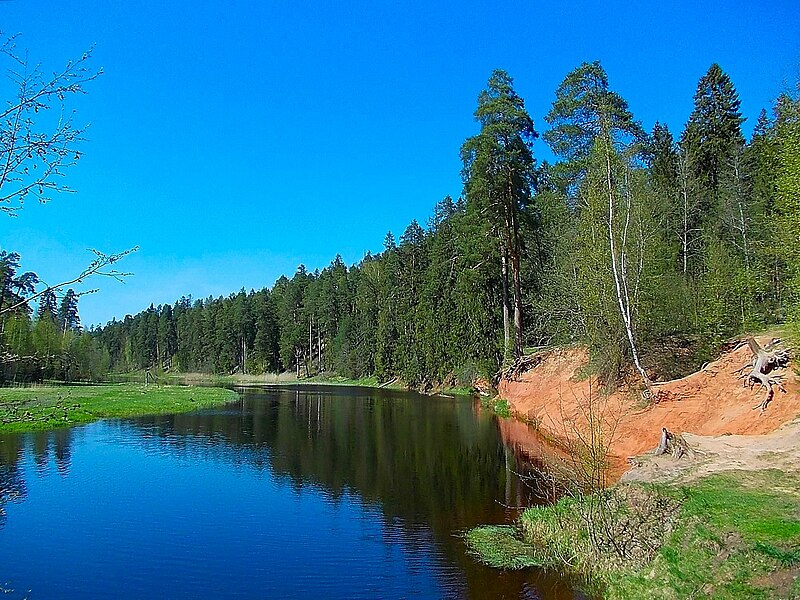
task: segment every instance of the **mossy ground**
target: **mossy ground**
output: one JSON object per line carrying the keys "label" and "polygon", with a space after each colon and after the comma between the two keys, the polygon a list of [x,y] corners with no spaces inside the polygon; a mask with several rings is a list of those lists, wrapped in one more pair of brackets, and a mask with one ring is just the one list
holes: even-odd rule
{"label": "mossy ground", "polygon": [[[613,514],[600,524],[616,537],[615,544],[634,533],[644,549],[657,540],[652,553],[632,553],[629,558],[621,558],[611,548],[593,545],[585,516],[597,506],[597,497],[565,498],[553,506],[535,507],[525,512],[516,527],[483,527],[467,533],[467,545],[489,565],[504,568],[518,568],[535,565],[580,573],[587,577],[589,589],[609,599],[692,598],[748,599],[755,598],[800,599],[800,476],[771,470],[755,472],[735,471],[721,473],[684,486],[654,487],[626,486],[652,497],[657,520],[665,525],[654,538],[652,523],[637,523],[629,503],[611,503]],[[677,508],[671,517],[661,509],[671,503]],[[641,499],[633,502],[641,513]]]}
{"label": "mossy ground", "polygon": [[237,395],[231,390],[209,387],[153,385],[146,386],[139,384],[118,384],[45,386],[15,388],[0,388],[0,432],[13,432],[41,430],[90,422],[105,417],[127,417],[144,415],[183,412],[225,404],[236,399]]}

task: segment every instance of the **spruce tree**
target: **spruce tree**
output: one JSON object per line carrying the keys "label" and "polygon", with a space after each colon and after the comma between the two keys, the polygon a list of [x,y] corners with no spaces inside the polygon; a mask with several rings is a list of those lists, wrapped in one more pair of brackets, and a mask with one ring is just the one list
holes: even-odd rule
{"label": "spruce tree", "polygon": [[55,323],[58,315],[57,306],[57,299],[55,293],[51,290],[47,288],[39,299],[39,304],[37,312],[37,320],[48,319]]}
{"label": "spruce tree", "polygon": [[78,310],[78,297],[72,288],[69,288],[62,299],[58,312],[58,321],[61,332],[65,335],[69,330],[76,333],[80,331],[81,325]]}
{"label": "spruce tree", "polygon": [[654,189],[666,197],[671,198],[676,194],[678,170],[678,159],[676,146],[672,135],[668,127],[656,121],[651,136],[651,141],[649,150],[651,158],[650,162],[651,174]]}
{"label": "spruce tree", "polygon": [[740,112],[740,100],[733,84],[729,77],[715,62],[699,81],[694,97],[694,106],[681,139],[681,145],[688,158],[692,172],[701,186],[700,202],[702,222],[707,226],[712,225],[717,214],[721,182],[731,160],[742,148],[744,141],[741,131],[741,125],[744,120]]}

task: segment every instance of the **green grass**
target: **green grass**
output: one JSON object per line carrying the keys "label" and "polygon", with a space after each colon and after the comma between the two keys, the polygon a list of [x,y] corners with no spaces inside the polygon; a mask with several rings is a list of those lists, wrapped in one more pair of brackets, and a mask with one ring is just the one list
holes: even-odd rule
{"label": "green grass", "polygon": [[233,391],[219,388],[149,385],[125,383],[126,384],[75,385],[15,388],[0,388],[0,432],[17,432],[49,429],[90,422],[105,417],[127,417],[145,415],[184,412],[223,404],[236,399],[237,395]]}
{"label": "green grass", "polygon": [[[155,373],[157,383],[168,384],[180,384],[184,385],[201,384],[224,386],[239,385],[277,385],[281,386],[304,385],[329,385],[377,388],[406,391],[408,389],[403,382],[395,381],[388,383],[379,381],[375,376],[364,377],[355,379],[328,373],[321,374],[306,378],[296,379],[292,373],[248,375],[225,375],[202,373]],[[473,387],[466,385],[459,386],[441,386],[435,387],[427,393],[433,395],[473,396],[475,392]],[[108,375],[109,381],[118,382],[143,383],[145,376],[143,371],[127,373],[117,373]]]}
{"label": "green grass", "polygon": [[[800,598],[800,476],[776,471],[729,472],[709,477],[685,487],[660,487],[624,486],[606,494],[617,495],[617,501],[598,501],[599,495],[580,498],[566,497],[553,506],[531,508],[523,514],[516,528],[478,528],[467,533],[467,545],[488,564],[503,568],[518,568],[532,564],[581,574],[590,582],[587,589],[609,599],[692,598],[748,599],[755,598]],[[591,543],[586,515],[592,515],[598,523],[597,506],[606,507],[608,514],[598,520],[603,531],[611,532],[615,544],[625,549],[626,556],[619,556],[600,532],[599,543]]]}
{"label": "green grass", "polygon": [[406,389],[402,384],[395,382],[386,385],[379,381],[377,377],[372,376],[354,379],[336,375],[317,375],[309,378],[300,379],[286,383],[290,384],[301,385],[309,384],[350,386],[378,388],[383,387],[387,389]]}
{"label": "green grass", "polygon": [[512,417],[511,407],[508,401],[498,396],[491,398],[485,398],[481,399],[481,405],[492,411],[500,417],[503,418],[508,418]]}
{"label": "green grass", "polygon": [[481,561],[490,566],[497,568],[515,570],[535,566],[543,566],[542,562],[537,556],[536,548],[522,540],[519,528],[512,526],[492,526],[488,525],[470,529],[466,535],[466,544]]}
{"label": "green grass", "polygon": [[440,389],[439,393],[444,395],[467,396],[474,397],[476,394],[475,388],[471,386],[465,386],[455,386],[449,387],[447,386]]}

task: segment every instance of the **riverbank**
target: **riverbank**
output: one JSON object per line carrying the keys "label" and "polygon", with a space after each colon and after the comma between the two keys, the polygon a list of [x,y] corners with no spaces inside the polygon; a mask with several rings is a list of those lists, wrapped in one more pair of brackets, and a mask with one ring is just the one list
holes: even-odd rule
{"label": "riverbank", "polygon": [[[618,479],[631,465],[630,459],[658,447],[662,428],[677,434],[689,433],[702,436],[743,435],[752,436],[768,434],[791,422],[800,415],[800,378],[794,365],[783,371],[785,394],[776,389],[773,400],[762,414],[752,408],[764,398],[764,390],[744,385],[736,372],[753,359],[747,344],[725,353],[699,371],[681,379],[655,383],[655,401],[645,402],[635,387],[621,387],[611,394],[602,394],[602,385],[595,377],[583,375],[589,358],[584,348],[558,349],[546,354],[527,371],[500,381],[498,388],[500,397],[508,401],[510,413],[533,426],[546,436],[567,445],[584,435],[592,427],[596,428],[595,434],[607,453],[613,479]],[[762,335],[755,338],[763,347],[772,339],[772,335]]]}
{"label": "riverbank", "polygon": [[489,565],[509,569],[533,566],[569,570],[585,577],[587,590],[608,599],[693,598],[800,598],[800,474],[773,470],[729,471],[691,482],[657,486],[627,483],[589,496],[567,496],[554,505],[527,509],[515,527],[478,527],[467,534],[467,546]]}
{"label": "riverbank", "polygon": [[238,394],[228,389],[209,387],[184,386],[123,383],[119,384],[44,386],[14,388],[0,388],[0,432],[17,432],[52,429],[86,423],[103,418],[116,418],[158,414],[183,412],[223,405],[236,399]]}
{"label": "riverbank", "polygon": [[[381,382],[374,376],[353,379],[331,374],[322,374],[299,379],[292,373],[241,374],[225,375],[193,372],[189,373],[179,373],[161,374],[157,376],[157,381],[181,385],[243,386],[252,385],[275,385],[282,386],[305,385],[320,385],[354,387],[362,387],[403,391],[409,391],[408,387],[397,379],[386,382]],[[474,388],[469,386],[439,386],[422,393],[426,395],[449,395],[470,396],[475,394]],[[143,371],[135,373],[115,374],[110,378],[118,381],[143,382],[145,378]]]}
{"label": "riverbank", "polygon": [[[777,390],[765,411],[752,410],[764,397],[765,390],[744,385],[739,377],[742,367],[752,363],[752,352],[742,344],[685,378],[654,384],[653,401],[645,402],[633,386],[605,394],[596,378],[585,374],[588,356],[582,348],[561,349],[537,356],[530,369],[500,381],[498,390],[517,420],[501,429],[504,441],[523,453],[543,457],[557,476],[572,473],[568,493],[554,505],[527,509],[515,525],[479,527],[468,532],[467,544],[486,564],[507,569],[534,566],[571,571],[586,578],[586,589],[605,598],[800,598],[800,377],[795,364],[772,375],[781,375],[785,394]],[[672,432],[673,452],[655,456],[662,428]],[[755,338],[763,348],[772,340],[772,334]]]}

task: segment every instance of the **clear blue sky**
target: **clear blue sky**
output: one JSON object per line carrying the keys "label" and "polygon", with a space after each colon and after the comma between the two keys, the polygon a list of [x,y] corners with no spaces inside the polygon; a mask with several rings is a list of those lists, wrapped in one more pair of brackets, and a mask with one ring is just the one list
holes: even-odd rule
{"label": "clear blue sky", "polygon": [[[56,0],[11,0],[0,3],[0,30],[21,34],[19,45],[51,71],[95,44],[93,63],[106,71],[75,103],[78,122],[91,122],[83,160],[68,172],[66,183],[78,191],[42,206],[29,202],[16,219],[0,216],[0,247],[21,252],[25,269],[34,270],[50,282],[80,271],[90,258],[85,248],[115,251],[139,244],[139,252],[125,260],[123,268],[136,273],[124,284],[96,279],[101,292],[80,299],[83,324],[100,323],[190,294],[198,298],[271,285],[282,274],[291,275],[302,261],[309,269],[322,268],[339,252],[348,264],[357,262],[367,250],[379,251],[387,229],[399,235],[413,218],[424,224],[438,199],[461,193],[459,146],[477,130],[472,117],[478,95],[493,68],[507,69],[539,130],[562,78],[580,62],[601,59],[614,88],[648,129],[659,119],[679,133],[689,113],[697,81],[712,62],[719,62],[738,88],[748,135],[758,114],[800,71],[800,3],[795,0],[758,2],[705,1],[675,2],[543,2],[511,0],[443,2],[201,1],[184,2]],[[538,158],[550,157],[543,142],[536,142]],[[3,98],[14,92],[3,79]]]}

